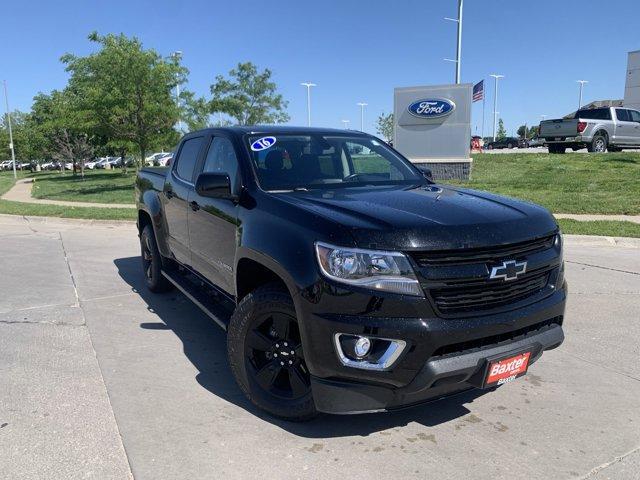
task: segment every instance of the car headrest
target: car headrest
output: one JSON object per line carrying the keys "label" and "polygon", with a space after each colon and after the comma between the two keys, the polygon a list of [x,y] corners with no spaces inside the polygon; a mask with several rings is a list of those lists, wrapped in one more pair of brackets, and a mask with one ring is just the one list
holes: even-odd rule
{"label": "car headrest", "polygon": [[278,150],[273,150],[266,155],[265,162],[265,167],[269,170],[275,171],[282,170],[284,166],[284,160],[282,151]]}

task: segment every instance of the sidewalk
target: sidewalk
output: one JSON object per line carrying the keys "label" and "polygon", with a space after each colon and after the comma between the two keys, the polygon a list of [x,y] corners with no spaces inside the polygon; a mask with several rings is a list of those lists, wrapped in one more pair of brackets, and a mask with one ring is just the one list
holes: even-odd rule
{"label": "sidewalk", "polygon": [[33,178],[19,179],[14,186],[0,198],[4,200],[27,203],[65,206],[80,207],[115,208],[135,208],[135,204],[103,203],[81,202],[42,199],[37,199],[32,197]]}
{"label": "sidewalk", "polygon": [[554,217],[561,219],[572,219],[580,221],[600,221],[604,220],[609,221],[626,221],[634,223],[640,223],[640,215],[615,215],[593,214],[554,214]]}

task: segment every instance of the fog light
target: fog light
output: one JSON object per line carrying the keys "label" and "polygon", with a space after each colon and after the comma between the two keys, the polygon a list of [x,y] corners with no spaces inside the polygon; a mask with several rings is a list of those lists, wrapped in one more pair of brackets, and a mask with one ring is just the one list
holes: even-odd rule
{"label": "fog light", "polygon": [[392,367],[406,347],[406,343],[404,340],[362,336],[355,334],[351,334],[335,333],[334,340],[337,354],[342,364],[348,367],[370,370],[387,370]]}
{"label": "fog light", "polygon": [[355,343],[354,348],[354,353],[358,358],[362,358],[368,354],[370,350],[371,346],[371,342],[369,338],[365,337],[359,337]]}

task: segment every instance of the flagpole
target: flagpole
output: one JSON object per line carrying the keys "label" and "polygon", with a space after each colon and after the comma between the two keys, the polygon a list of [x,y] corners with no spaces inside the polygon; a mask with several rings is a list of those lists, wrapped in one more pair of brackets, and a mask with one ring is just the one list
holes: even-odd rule
{"label": "flagpole", "polygon": [[[482,120],[482,131],[481,136],[483,143],[484,141],[485,119],[485,99],[486,97],[484,89],[484,84],[483,85],[483,108],[482,113],[483,111]],[[484,78],[483,81],[484,82]]]}

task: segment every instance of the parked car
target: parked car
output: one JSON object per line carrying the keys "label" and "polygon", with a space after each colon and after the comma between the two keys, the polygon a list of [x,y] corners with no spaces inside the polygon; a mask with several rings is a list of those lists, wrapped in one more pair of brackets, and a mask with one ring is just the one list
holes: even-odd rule
{"label": "parked car", "polygon": [[156,160],[156,162],[155,166],[159,166],[164,167],[169,166],[173,157],[173,154],[164,154],[166,155]]}
{"label": "parked car", "polygon": [[[527,202],[478,191],[437,184],[396,151],[377,138],[361,132],[275,126],[213,128],[185,135],[169,169],[142,168],[135,183],[142,270],[147,288],[156,293],[177,287],[227,332],[229,366],[243,393],[256,405],[275,416],[292,420],[307,420],[318,412],[349,413],[392,410],[475,388],[492,388],[516,379],[547,350],[558,347],[564,340],[562,327],[567,291],[564,279],[562,240],[556,221],[546,209]],[[354,162],[350,151],[369,151]]]}
{"label": "parked car", "polygon": [[100,160],[100,159],[95,158],[97,159],[95,159],[85,162],[84,167],[91,170],[95,169]]}
{"label": "parked car", "polygon": [[578,110],[572,119],[561,119],[545,120],[540,123],[540,135],[548,145],[549,153],[564,153],[567,148],[577,149],[586,148],[590,152],[620,151],[624,148],[640,148],[640,112],[634,109],[611,107]]}
{"label": "parked car", "polygon": [[546,146],[545,140],[539,137],[535,137],[529,140],[529,146],[530,148],[534,148]]}
{"label": "parked car", "polygon": [[11,169],[12,162],[11,160],[7,160],[0,162],[0,170],[8,170],[10,167]]}
{"label": "parked car", "polygon": [[506,138],[493,141],[488,143],[487,147],[489,150],[496,149],[502,149],[507,148],[511,149],[519,146],[519,139],[514,137],[506,137]]}
{"label": "parked car", "polygon": [[146,157],[145,161],[145,165],[152,166],[153,166],[157,165],[156,161],[163,157],[167,156],[167,152],[158,152]]}

